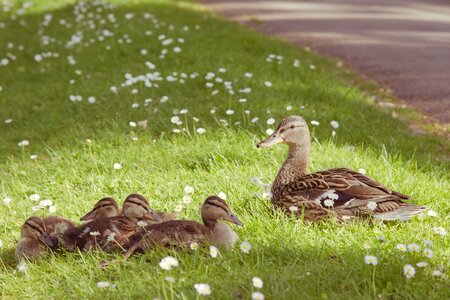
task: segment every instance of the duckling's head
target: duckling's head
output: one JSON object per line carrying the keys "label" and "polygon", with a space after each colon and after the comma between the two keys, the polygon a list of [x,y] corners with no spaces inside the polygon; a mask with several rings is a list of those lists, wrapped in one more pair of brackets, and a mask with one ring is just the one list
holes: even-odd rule
{"label": "duckling's head", "polygon": [[55,245],[49,236],[45,231],[45,226],[43,220],[37,217],[30,217],[30,218],[26,220],[24,224],[22,226],[21,234],[22,238],[30,238],[41,241],[43,243],[50,247],[52,247]]}
{"label": "duckling's head", "polygon": [[279,143],[282,143],[290,145],[310,145],[310,136],[308,126],[305,120],[301,116],[297,116],[289,116],[283,119],[278,125],[274,133],[264,140],[257,144],[257,148],[264,147],[269,147]]}
{"label": "duckling's head", "polygon": [[116,201],[112,198],[107,197],[102,199],[97,202],[92,210],[80,219],[82,221],[91,221],[97,218],[112,217],[116,216],[120,214],[120,209]]}
{"label": "duckling's head", "polygon": [[161,217],[157,214],[151,209],[147,200],[144,196],[137,194],[130,194],[126,199],[123,205],[122,213],[126,217],[130,219],[141,219],[159,222],[162,222]]}
{"label": "duckling's head", "polygon": [[231,222],[240,226],[243,226],[242,222],[232,213],[226,201],[221,198],[217,196],[210,196],[204,201],[201,213],[203,221],[206,226],[210,226],[216,224],[217,222],[222,220]]}

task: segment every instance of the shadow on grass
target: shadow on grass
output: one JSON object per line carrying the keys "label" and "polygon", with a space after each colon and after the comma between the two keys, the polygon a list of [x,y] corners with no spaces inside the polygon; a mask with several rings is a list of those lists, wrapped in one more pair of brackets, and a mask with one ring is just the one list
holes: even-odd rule
{"label": "shadow on grass", "polygon": [[[159,278],[168,274],[176,279],[175,294],[194,296],[193,284],[199,282],[210,282],[215,297],[239,299],[247,299],[252,292],[251,281],[254,276],[262,278],[264,282],[263,293],[268,297],[276,299],[313,299],[322,298],[343,299],[357,296],[361,299],[386,298],[428,298],[430,289],[434,291],[433,300],[446,295],[446,285],[444,280],[431,277],[427,269],[418,269],[415,277],[410,281],[401,275],[405,261],[399,253],[381,254],[386,250],[382,243],[375,249],[370,249],[371,253],[378,251],[378,266],[364,265],[364,254],[358,250],[344,245],[333,249],[328,245],[312,248],[305,243],[294,248],[284,248],[278,244],[269,247],[259,246],[251,250],[250,254],[245,254],[236,250],[232,252],[222,252],[218,259],[212,259],[206,249],[195,252],[176,252],[162,249],[133,256],[128,261],[109,266],[103,270],[98,267],[99,261],[109,256],[102,254],[83,254],[71,253],[59,254],[29,265],[27,276],[16,275],[14,288],[19,291],[22,287],[30,282],[40,282],[39,277],[50,282],[58,278],[58,285],[37,285],[33,287],[35,295],[55,295],[63,289],[68,293],[78,292],[80,297],[87,296],[91,289],[84,288],[79,292],[78,287],[89,287],[101,278],[107,278],[118,284],[118,289],[114,292],[116,297],[122,296],[135,297],[161,292]],[[175,256],[181,265],[170,272],[161,272],[158,263],[162,258],[169,255]],[[4,290],[4,295],[8,295],[9,290]],[[218,282],[210,278],[221,278]],[[146,284],[136,284],[145,280]],[[74,274],[78,281],[73,282]],[[121,282],[125,277],[128,282]]]}

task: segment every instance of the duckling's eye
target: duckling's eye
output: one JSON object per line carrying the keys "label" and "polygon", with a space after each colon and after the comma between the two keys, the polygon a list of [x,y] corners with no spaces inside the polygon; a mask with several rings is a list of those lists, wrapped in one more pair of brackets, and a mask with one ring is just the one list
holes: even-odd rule
{"label": "duckling's eye", "polygon": [[280,129],[280,133],[283,133],[285,130],[286,129]]}
{"label": "duckling's eye", "polygon": [[295,125],[291,125],[290,128],[290,129],[294,129],[295,127]]}

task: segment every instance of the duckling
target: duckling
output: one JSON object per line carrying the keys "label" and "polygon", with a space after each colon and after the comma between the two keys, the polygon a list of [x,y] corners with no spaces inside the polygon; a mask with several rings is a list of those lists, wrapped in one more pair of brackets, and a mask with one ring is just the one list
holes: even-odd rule
{"label": "duckling", "polygon": [[70,229],[64,234],[63,238],[65,247],[70,251],[74,251],[78,248],[82,251],[87,251],[91,249],[98,250],[100,249],[107,252],[111,252],[120,249],[124,250],[123,246],[128,243],[128,238],[138,230],[138,221],[151,222],[160,222],[161,218],[151,209],[146,198],[138,194],[131,194],[126,199],[123,205],[122,215],[111,217],[97,218],[76,228]]}
{"label": "duckling", "polygon": [[21,235],[21,239],[15,249],[15,258],[17,262],[25,258],[31,260],[35,260],[43,256],[48,253],[48,250],[56,250],[60,247],[62,236],[67,229],[75,227],[75,226],[72,222],[61,217],[55,216],[51,216],[43,219],[33,216],[26,220],[26,221],[22,226]]}
{"label": "duckling", "polygon": [[117,216],[121,214],[121,211],[117,203],[113,198],[108,197],[104,198],[103,198],[97,202],[92,210],[81,218],[80,220],[85,222],[89,222],[95,219],[100,218],[109,217],[113,217]]}
{"label": "duckling", "polygon": [[358,219],[370,217],[384,221],[395,220],[407,220],[423,211],[425,207],[403,202],[409,198],[409,196],[391,190],[380,183],[360,173],[344,168],[337,168],[308,174],[308,168],[310,153],[310,135],[307,123],[301,116],[288,116],[278,124],[276,131],[266,139],[257,144],[257,147],[269,147],[279,143],[287,144],[289,148],[288,157],[280,169],[272,186],[272,202],[274,206],[282,209],[287,213],[302,216],[305,221],[317,221],[331,218],[342,222],[346,220]]}
{"label": "duckling", "polygon": [[[130,245],[127,251],[123,254],[123,258],[126,260],[137,251],[144,251],[158,246],[169,247],[184,247],[188,246],[192,243],[209,243],[221,248],[229,249],[232,248],[238,239],[238,235],[226,224],[219,221],[227,221],[238,225],[243,226],[242,222],[232,213],[226,201],[216,196],[210,196],[204,201],[201,212],[203,225],[195,221],[185,220],[173,220],[161,223],[149,225],[133,235],[130,239]],[[106,263],[100,264],[104,266]]]}
{"label": "duckling", "polygon": [[37,217],[29,217],[22,226],[21,233],[21,239],[15,249],[14,257],[17,262],[19,262],[23,259],[35,260],[43,256],[47,253],[47,249],[54,247],[53,241],[50,237],[45,230],[45,226],[43,220]]}

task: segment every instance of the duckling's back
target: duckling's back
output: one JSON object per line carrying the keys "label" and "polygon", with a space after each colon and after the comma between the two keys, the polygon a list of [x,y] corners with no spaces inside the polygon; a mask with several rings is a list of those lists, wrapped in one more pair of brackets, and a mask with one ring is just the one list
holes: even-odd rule
{"label": "duckling's back", "polygon": [[140,243],[140,249],[145,250],[153,247],[157,245],[165,247],[182,247],[187,246],[191,243],[203,243],[207,241],[211,233],[211,231],[204,225],[194,221],[184,220],[174,220],[150,225],[130,237],[130,246],[136,243]]}

